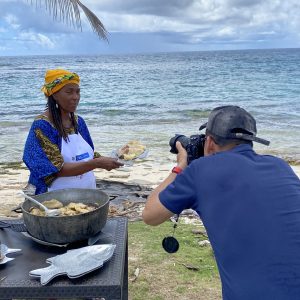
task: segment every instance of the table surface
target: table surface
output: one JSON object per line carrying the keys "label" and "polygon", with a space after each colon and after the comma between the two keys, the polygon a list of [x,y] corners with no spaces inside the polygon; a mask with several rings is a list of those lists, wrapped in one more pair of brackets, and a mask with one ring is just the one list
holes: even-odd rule
{"label": "table surface", "polygon": [[102,267],[76,279],[69,279],[66,274],[53,278],[47,285],[42,286],[39,278],[34,278],[29,276],[29,271],[50,266],[46,263],[46,259],[66,252],[66,250],[87,246],[87,241],[69,245],[68,247],[57,247],[41,245],[19,232],[15,232],[8,228],[0,229],[0,241],[5,244],[10,248],[19,249],[23,251],[7,255],[10,257],[14,257],[15,259],[5,264],[0,265],[0,299],[25,298],[31,299],[54,298],[72,298],[103,297],[106,299],[127,299],[128,288],[127,233],[127,218],[112,218],[107,220],[106,224],[102,231],[96,244],[115,244],[116,246],[113,256],[109,261],[105,262]]}

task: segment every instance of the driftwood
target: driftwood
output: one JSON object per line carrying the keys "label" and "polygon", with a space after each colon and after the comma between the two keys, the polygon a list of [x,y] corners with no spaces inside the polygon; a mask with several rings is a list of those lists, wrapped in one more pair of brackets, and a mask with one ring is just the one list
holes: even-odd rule
{"label": "driftwood", "polygon": [[134,201],[145,199],[146,199],[152,190],[152,189],[146,186],[142,186],[138,184],[130,184],[114,181],[101,180],[97,180],[96,183],[97,188],[101,189],[105,192],[110,196],[114,198],[111,202],[116,204],[125,200]]}
{"label": "driftwood", "polygon": [[[152,192],[152,188],[148,186],[144,186],[140,184],[131,184],[122,182],[105,180],[99,180],[99,178],[96,182],[96,187],[101,190],[108,194],[110,198],[109,217],[127,216],[129,221],[138,221],[142,220],[141,213],[143,209],[148,196]],[[185,210],[181,213],[181,218],[194,219],[195,217],[195,212],[189,209]],[[30,195],[33,195],[33,191],[28,187],[23,191]]]}
{"label": "driftwood", "polygon": [[96,184],[98,188],[102,190],[109,195],[110,199],[109,216],[112,217],[124,216],[128,217],[128,221],[134,221],[141,220],[141,212],[148,196],[151,193],[152,189],[148,187],[137,184],[129,184],[115,181],[97,180]]}

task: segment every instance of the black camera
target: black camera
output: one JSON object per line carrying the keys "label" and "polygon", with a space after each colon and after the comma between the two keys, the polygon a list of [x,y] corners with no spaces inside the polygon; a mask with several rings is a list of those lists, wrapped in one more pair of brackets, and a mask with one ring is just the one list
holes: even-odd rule
{"label": "black camera", "polygon": [[187,151],[188,159],[188,164],[190,164],[193,160],[198,158],[204,156],[204,148],[205,136],[204,134],[196,135],[192,135],[189,137],[180,134],[176,134],[175,137],[172,137],[169,142],[170,148],[171,146],[170,152],[176,154],[178,153],[176,146],[176,142],[179,141],[185,149]]}

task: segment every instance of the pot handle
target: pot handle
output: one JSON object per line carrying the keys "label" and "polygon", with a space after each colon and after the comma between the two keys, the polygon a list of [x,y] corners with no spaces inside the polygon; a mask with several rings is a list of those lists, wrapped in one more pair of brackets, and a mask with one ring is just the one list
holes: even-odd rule
{"label": "pot handle", "polygon": [[19,206],[11,210],[12,211],[18,213],[22,213],[22,208]]}

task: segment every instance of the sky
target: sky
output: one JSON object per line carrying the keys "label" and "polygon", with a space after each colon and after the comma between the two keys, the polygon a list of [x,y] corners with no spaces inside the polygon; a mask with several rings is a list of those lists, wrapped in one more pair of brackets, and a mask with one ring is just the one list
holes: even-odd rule
{"label": "sky", "polygon": [[108,32],[108,42],[99,39],[91,28],[85,15],[81,13],[82,31],[52,17],[49,11],[45,6],[45,1],[40,1],[42,5],[35,5],[35,0],[0,0],[0,56],[23,55],[104,54],[168,52],[253,49],[278,48],[300,48],[300,0],[294,0],[80,0],[84,5],[94,12],[104,25]]}

